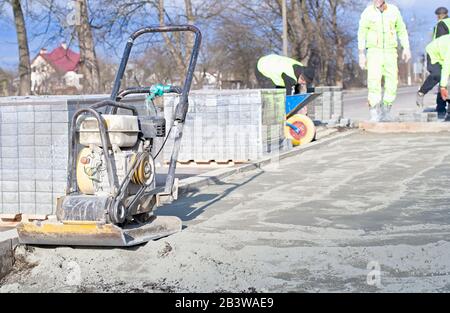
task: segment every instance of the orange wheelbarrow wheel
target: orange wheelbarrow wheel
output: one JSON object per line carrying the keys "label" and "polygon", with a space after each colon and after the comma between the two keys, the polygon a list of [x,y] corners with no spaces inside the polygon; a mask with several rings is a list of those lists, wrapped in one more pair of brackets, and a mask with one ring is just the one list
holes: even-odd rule
{"label": "orange wheelbarrow wheel", "polygon": [[309,117],[305,115],[300,114],[296,114],[288,119],[285,126],[285,137],[291,140],[294,146],[298,146],[306,144],[311,142],[315,139],[316,133],[316,128],[313,121]]}

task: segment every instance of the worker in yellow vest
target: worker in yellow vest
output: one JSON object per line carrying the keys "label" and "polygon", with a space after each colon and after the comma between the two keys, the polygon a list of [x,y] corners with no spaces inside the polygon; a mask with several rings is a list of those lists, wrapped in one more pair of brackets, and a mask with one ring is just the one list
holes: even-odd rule
{"label": "worker in yellow vest", "polygon": [[[426,50],[430,57],[432,64],[439,64],[441,69],[440,78],[440,93],[443,100],[448,102],[450,100],[448,92],[448,88],[450,72],[450,35],[445,35],[435,40],[427,46]],[[447,114],[445,118],[445,122],[450,122],[450,105],[447,109]]]}
{"label": "worker in yellow vest", "polygon": [[[398,44],[398,38],[403,48],[402,58],[405,62],[409,62],[411,55],[408,32],[400,11],[396,6],[383,0],[374,0],[364,11],[361,16],[358,33],[359,64],[362,69],[368,69],[368,75],[367,81],[368,87],[368,102],[370,110],[371,122],[391,121],[390,112],[393,104],[396,98],[398,85],[398,54],[397,50]],[[382,100],[382,86],[381,84],[383,76],[385,80],[385,88],[384,97]],[[379,115],[377,106],[381,104],[381,116]]]}
{"label": "worker in yellow vest", "polygon": [[[425,81],[421,87],[417,94],[417,99],[416,103],[419,108],[423,108],[424,104],[424,98],[426,94],[430,91],[440,82],[441,78],[441,73],[442,69],[441,65],[437,62],[433,64],[429,54],[427,54],[427,69],[430,74]],[[435,12],[438,18],[438,22],[433,31],[433,41],[443,36],[450,34],[450,19],[448,15],[448,9],[444,7],[439,7]],[[442,99],[440,92],[437,94],[436,105],[437,103],[436,111],[438,114],[438,118],[441,119],[445,118],[446,114],[446,101]]]}
{"label": "worker in yellow vest", "polygon": [[314,80],[314,76],[315,72],[313,68],[307,67],[300,62],[290,58],[274,54],[271,54],[260,58],[256,67],[261,74],[270,79],[276,88],[281,88],[286,89],[286,94],[291,95],[300,93],[300,86],[305,86],[309,88],[311,87]]}

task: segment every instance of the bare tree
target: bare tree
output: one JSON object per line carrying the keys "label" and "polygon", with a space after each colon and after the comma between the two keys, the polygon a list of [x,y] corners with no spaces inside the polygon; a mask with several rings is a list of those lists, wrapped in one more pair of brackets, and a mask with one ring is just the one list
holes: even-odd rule
{"label": "bare tree", "polygon": [[[289,48],[289,55],[294,58],[316,69],[316,82],[322,84],[333,84],[342,86],[344,82],[345,64],[351,57],[348,47],[353,38],[348,32],[348,25],[344,24],[345,19],[343,13],[350,15],[361,5],[361,1],[353,0],[328,0],[324,1],[314,0],[286,0],[287,7]],[[236,0],[231,8],[242,18],[234,21],[238,23],[244,23],[241,21],[251,21],[255,30],[255,37],[262,39],[266,38],[266,46],[271,48],[268,52],[275,53],[281,52],[282,16],[282,0],[264,0],[260,1],[252,0]]]}
{"label": "bare tree", "polygon": [[343,79],[345,63],[345,44],[342,32],[340,31],[338,23],[338,16],[339,0],[328,0],[331,12],[331,21],[332,33],[334,41],[335,47],[336,70],[335,77],[335,82],[337,86],[343,87]]}
{"label": "bare tree", "polygon": [[[197,4],[197,8],[201,8],[201,10],[196,9],[193,4],[192,0],[184,0],[184,11],[181,18],[174,18],[169,15],[166,9],[164,0],[159,0],[154,3],[158,11],[158,16],[160,25],[171,24],[184,24],[186,23],[191,25],[199,23],[204,23],[213,17],[216,17],[223,6],[220,1],[214,0],[208,0],[198,3]],[[164,33],[163,38],[171,56],[175,62],[177,72],[182,73],[186,72],[193,46],[194,46],[194,35],[190,33],[176,33],[172,34]],[[194,84],[201,85],[202,83],[202,77],[194,73]]]}
{"label": "bare tree", "polygon": [[100,88],[100,75],[99,66],[96,54],[94,40],[88,12],[88,4],[87,0],[78,0],[78,9],[80,13],[80,18],[79,23],[76,27],[80,52],[80,68],[83,75],[83,87],[85,91],[90,93],[99,92]]}
{"label": "bare tree", "polygon": [[[111,65],[117,63],[128,35],[139,27],[150,24],[195,24],[201,28],[204,38],[194,82],[195,87],[202,87],[206,77],[215,77],[218,82],[217,87],[223,87],[220,81],[237,82],[234,86],[257,87],[256,62],[263,54],[282,52],[282,0],[238,0],[232,1],[210,0],[132,0],[100,0],[96,1],[76,0],[80,14],[77,25],[64,25],[68,13],[62,2],[55,0],[34,0],[45,10],[29,10],[25,14],[44,27],[32,29],[30,34],[39,33],[53,42],[59,37],[65,37],[66,41],[78,43],[81,56],[80,70],[84,77],[85,92],[99,92],[110,86]],[[286,0],[288,11],[288,32],[290,56],[316,69],[316,84],[347,85],[362,77],[354,63],[355,34],[348,32],[356,26],[350,16],[357,16],[365,3],[358,0]],[[139,80],[149,81],[158,80],[166,82],[179,83],[186,72],[194,37],[190,34],[178,33],[152,34],[136,43],[130,63],[131,72],[128,83],[139,84]],[[95,44],[102,45],[106,53],[100,70]],[[101,73],[105,73],[107,81],[101,82]],[[60,30],[55,29],[54,24],[60,24]],[[10,3],[19,1],[3,0]]]}
{"label": "bare tree", "polygon": [[12,7],[14,15],[14,19],[17,36],[19,55],[19,65],[18,69],[20,82],[19,83],[19,89],[18,91],[19,95],[30,95],[31,91],[31,77],[30,56],[28,44],[27,32],[26,27],[22,6],[19,0],[11,0],[10,3]]}

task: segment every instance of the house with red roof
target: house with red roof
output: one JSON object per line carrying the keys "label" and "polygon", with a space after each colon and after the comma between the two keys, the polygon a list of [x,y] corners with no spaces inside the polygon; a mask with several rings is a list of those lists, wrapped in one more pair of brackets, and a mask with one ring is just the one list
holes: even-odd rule
{"label": "house with red roof", "polygon": [[67,47],[65,43],[62,44],[49,53],[46,49],[42,49],[36,57],[31,61],[31,72],[32,92],[35,94],[44,94],[51,93],[55,94],[74,93],[81,90],[80,80],[83,76],[79,74],[80,54]]}

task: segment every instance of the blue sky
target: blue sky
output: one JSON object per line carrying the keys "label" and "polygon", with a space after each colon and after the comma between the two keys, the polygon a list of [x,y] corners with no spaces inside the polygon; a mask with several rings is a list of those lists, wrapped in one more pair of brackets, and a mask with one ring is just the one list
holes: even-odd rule
{"label": "blue sky", "polygon": [[[448,0],[392,0],[391,2],[396,3],[400,8],[409,27],[413,49],[416,56],[423,51],[430,38],[432,29],[436,21],[434,13],[435,9],[440,6],[450,6]],[[16,67],[18,56],[15,30],[11,22],[12,12],[7,4],[1,13],[4,17],[0,19],[0,67],[4,68],[13,69]],[[42,40],[37,40],[31,41],[30,46],[32,57],[37,54],[42,44]],[[371,1],[361,0],[361,3],[368,3]],[[54,46],[60,44],[55,41]],[[354,30],[356,33],[356,25]],[[55,47],[47,47],[51,49]],[[100,55],[102,54],[100,50]]]}

